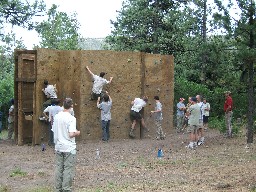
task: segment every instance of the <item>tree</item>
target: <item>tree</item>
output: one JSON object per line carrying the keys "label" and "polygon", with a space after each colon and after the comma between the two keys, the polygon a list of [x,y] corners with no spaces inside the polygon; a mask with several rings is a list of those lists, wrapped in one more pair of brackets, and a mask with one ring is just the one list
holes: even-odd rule
{"label": "tree", "polygon": [[2,29],[3,23],[10,23],[10,24],[19,26],[26,27],[29,29],[32,29],[34,25],[33,24],[33,20],[32,20],[34,16],[42,16],[43,13],[44,15],[45,5],[43,1],[35,0],[34,3],[29,3],[28,1],[14,0],[1,0],[0,3],[0,26]]}
{"label": "tree", "polygon": [[80,25],[77,20],[76,18],[76,14],[71,15],[73,16],[68,16],[66,13],[62,12],[57,12],[57,7],[54,3],[47,13],[48,17],[47,21],[44,21],[36,25],[35,29],[39,34],[41,38],[40,46],[44,48],[48,48],[64,50],[73,50],[78,49],[78,45],[79,35],[78,30]]}
{"label": "tree", "polygon": [[123,3],[123,7],[119,14],[116,21],[111,21],[114,27],[111,35],[106,38],[106,42],[109,44],[112,49],[117,50],[134,50],[146,52],[151,53],[156,53],[171,54],[178,50],[182,50],[183,48],[181,42],[182,35],[178,35],[181,30],[178,24],[182,14],[182,11],[178,9],[181,4],[181,1],[167,0],[127,0]]}
{"label": "tree", "polygon": [[247,117],[248,121],[247,126],[247,144],[253,143],[253,129],[254,121],[253,123],[254,111],[255,100],[254,91],[255,87],[254,72],[256,68],[254,64],[256,60],[256,11],[255,0],[236,0],[237,6],[241,13],[237,13],[238,19],[234,18],[227,10],[234,5],[231,1],[226,8],[219,0],[215,0],[218,5],[220,12],[214,15],[216,20],[219,24],[223,25],[230,36],[234,38],[236,42],[237,52],[237,66],[242,70],[241,77],[241,82],[245,85],[248,96],[248,110]]}

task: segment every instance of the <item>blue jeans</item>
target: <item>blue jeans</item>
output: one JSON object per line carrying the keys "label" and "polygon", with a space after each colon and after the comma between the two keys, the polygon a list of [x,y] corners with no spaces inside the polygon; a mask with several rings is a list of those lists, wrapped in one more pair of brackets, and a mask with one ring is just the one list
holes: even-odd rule
{"label": "blue jeans", "polygon": [[103,130],[102,138],[103,136],[102,140],[106,141],[109,140],[110,136],[109,131],[110,124],[110,120],[108,121],[106,121],[102,120],[102,132]]}

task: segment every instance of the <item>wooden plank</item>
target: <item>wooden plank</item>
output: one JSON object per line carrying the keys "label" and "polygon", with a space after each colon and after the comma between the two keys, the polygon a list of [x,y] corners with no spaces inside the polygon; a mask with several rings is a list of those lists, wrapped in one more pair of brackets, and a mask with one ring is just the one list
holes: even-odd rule
{"label": "wooden plank", "polygon": [[18,83],[18,101],[17,99],[18,105],[18,110],[17,108],[18,112],[18,145],[23,145],[23,122],[22,124],[23,120],[22,104],[22,83]]}
{"label": "wooden plank", "polygon": [[21,59],[24,60],[33,60],[34,62],[35,58],[35,54],[21,54]]}
{"label": "wooden plank", "polygon": [[36,78],[23,78],[19,77],[21,78],[16,78],[15,81],[18,82],[35,82],[36,80]]}

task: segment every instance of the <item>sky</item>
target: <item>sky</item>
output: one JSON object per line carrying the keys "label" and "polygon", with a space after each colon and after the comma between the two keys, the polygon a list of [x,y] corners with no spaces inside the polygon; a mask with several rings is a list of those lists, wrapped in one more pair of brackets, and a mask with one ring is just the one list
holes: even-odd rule
{"label": "sky", "polygon": [[[110,20],[115,20],[118,14],[117,11],[121,10],[123,0],[44,0],[48,10],[53,3],[59,6],[57,10],[62,12],[66,12],[69,16],[70,15],[75,12],[77,13],[77,19],[80,24],[80,28],[79,32],[83,38],[103,38],[110,34],[112,25],[110,24]],[[37,32],[33,31],[28,31],[19,27],[14,27],[13,30],[16,34],[17,39],[22,38],[27,49],[32,49],[34,44],[39,45],[39,40]]]}

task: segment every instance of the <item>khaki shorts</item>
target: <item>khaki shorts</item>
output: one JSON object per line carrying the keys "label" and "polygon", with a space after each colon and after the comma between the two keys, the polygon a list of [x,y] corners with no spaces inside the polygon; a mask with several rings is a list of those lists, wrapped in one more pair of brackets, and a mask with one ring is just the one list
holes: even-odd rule
{"label": "khaki shorts", "polygon": [[198,129],[202,129],[204,127],[203,124],[203,119],[200,119],[199,122]]}
{"label": "khaki shorts", "polygon": [[192,133],[196,133],[199,127],[198,125],[188,125],[187,132]]}

